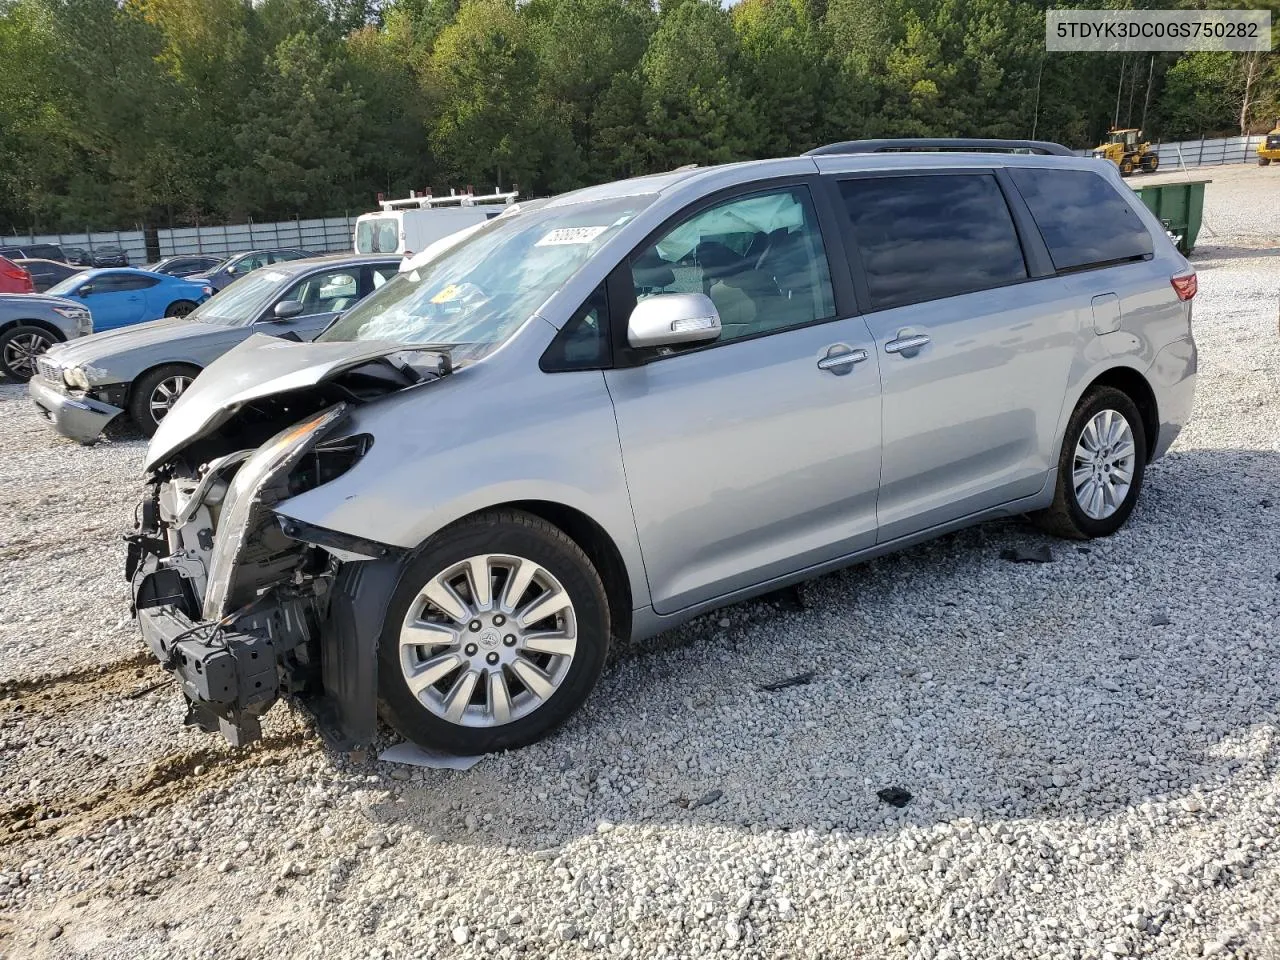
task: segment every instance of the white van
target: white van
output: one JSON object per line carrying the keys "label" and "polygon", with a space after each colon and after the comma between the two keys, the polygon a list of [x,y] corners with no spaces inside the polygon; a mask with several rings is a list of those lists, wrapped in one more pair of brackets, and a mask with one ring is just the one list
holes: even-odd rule
{"label": "white van", "polygon": [[481,223],[496,216],[517,197],[516,191],[483,195],[453,194],[446,197],[420,196],[414,195],[402,200],[380,201],[381,210],[361,215],[357,218],[352,247],[358,254],[393,253],[410,256],[425,249],[432,242],[467,227]]}

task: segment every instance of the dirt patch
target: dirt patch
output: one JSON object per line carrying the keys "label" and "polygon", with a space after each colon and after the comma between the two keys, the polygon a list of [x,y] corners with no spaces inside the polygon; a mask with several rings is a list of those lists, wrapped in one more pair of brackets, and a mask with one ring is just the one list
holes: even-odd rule
{"label": "dirt patch", "polygon": [[164,675],[150,651],[140,650],[126,658],[107,664],[28,679],[0,682],[0,717],[15,713],[27,713],[70,710],[86,701],[99,702],[106,696],[130,695],[150,676],[154,682]]}
{"label": "dirt patch", "polygon": [[19,842],[90,830],[95,825],[120,817],[140,817],[161,806],[170,805],[214,783],[224,786],[227,776],[249,770],[279,765],[296,756],[311,738],[305,733],[299,732],[268,738],[228,756],[228,748],[219,744],[169,754],[152,763],[144,772],[125,785],[110,785],[57,801],[35,801],[16,804],[0,810],[0,848]]}

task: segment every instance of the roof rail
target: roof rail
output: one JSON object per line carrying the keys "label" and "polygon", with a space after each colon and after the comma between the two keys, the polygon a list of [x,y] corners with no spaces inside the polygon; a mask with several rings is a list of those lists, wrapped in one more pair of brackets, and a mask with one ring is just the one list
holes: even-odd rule
{"label": "roof rail", "polygon": [[1043,141],[971,138],[905,138],[901,139],[877,139],[848,141],[830,144],[807,151],[803,156],[817,156],[851,154],[898,152],[978,152],[1001,153],[1031,153],[1043,155],[1076,156],[1071,150],[1059,144]]}

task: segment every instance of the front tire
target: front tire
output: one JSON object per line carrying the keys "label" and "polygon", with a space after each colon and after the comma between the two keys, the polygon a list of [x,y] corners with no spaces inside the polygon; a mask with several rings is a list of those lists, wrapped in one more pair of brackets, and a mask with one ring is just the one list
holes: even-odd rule
{"label": "front tire", "polygon": [[195,310],[198,305],[192,301],[180,300],[170,304],[165,313],[165,317],[182,317],[186,316]]}
{"label": "front tire", "polygon": [[199,371],[189,366],[177,364],[171,364],[154,369],[134,382],[129,402],[130,416],[145,436],[150,437],[154,434],[160,422],[195,378]]}
{"label": "front tire", "polygon": [[1266,157],[1259,157],[1258,161],[1258,165],[1264,167],[1270,164],[1270,159]]}
{"label": "front tire", "polygon": [[1120,390],[1105,386],[1092,388],[1081,400],[1069,422],[1059,459],[1055,497],[1051,506],[1033,518],[1044,530],[1060,537],[1082,540],[1112,535],[1123,526],[1136,504],[1145,473],[1147,444],[1142,418],[1132,399]]}
{"label": "front tire", "polygon": [[558,528],[526,512],[507,510],[480,514],[437,533],[409,564],[387,610],[379,643],[379,698],[382,717],[404,736],[420,745],[468,756],[529,745],[547,735],[581,706],[598,680],[608,652],[610,625],[608,598],[598,573],[582,549]]}
{"label": "front tire", "polygon": [[45,328],[29,325],[19,325],[4,332],[0,337],[0,372],[12,380],[22,384],[26,382],[36,373],[36,358],[59,340]]}
{"label": "front tire", "polygon": [[1130,158],[1126,157],[1121,160],[1119,164],[1119,171],[1122,177],[1129,177],[1134,171],[1134,161]]}

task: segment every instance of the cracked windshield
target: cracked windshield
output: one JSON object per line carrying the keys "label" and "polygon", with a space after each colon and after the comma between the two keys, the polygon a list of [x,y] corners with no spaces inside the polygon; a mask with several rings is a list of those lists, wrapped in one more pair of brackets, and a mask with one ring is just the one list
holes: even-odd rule
{"label": "cracked windshield", "polygon": [[458,347],[457,359],[477,359],[501,344],[604,243],[652,200],[652,196],[635,196],[598,201],[518,210],[488,222],[460,242],[449,247],[425,263],[406,270],[353,309],[319,337],[319,341],[389,340],[412,344],[434,344]]}

